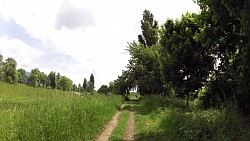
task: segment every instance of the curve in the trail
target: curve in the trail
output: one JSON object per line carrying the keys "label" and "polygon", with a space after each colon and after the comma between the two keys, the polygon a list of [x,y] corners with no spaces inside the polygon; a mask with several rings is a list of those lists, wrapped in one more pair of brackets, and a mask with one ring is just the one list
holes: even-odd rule
{"label": "curve in the trail", "polygon": [[123,104],[118,112],[116,112],[114,116],[112,118],[110,122],[106,125],[104,131],[94,140],[97,141],[108,141],[112,133],[112,132],[117,125],[120,114],[122,111],[125,105],[126,104]]}
{"label": "curve in the trail", "polygon": [[125,141],[134,141],[135,139],[134,138],[134,134],[135,122],[134,107],[132,104],[130,107],[130,114],[128,124],[128,128],[124,138]]}

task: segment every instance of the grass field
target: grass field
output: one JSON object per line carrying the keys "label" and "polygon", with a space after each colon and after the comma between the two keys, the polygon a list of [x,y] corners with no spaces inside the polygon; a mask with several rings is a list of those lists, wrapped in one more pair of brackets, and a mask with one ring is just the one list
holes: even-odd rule
{"label": "grass field", "polygon": [[65,141],[90,140],[94,138],[97,134],[101,132],[103,126],[107,123],[123,102],[123,98],[119,96],[88,95],[77,96],[71,92],[66,92],[42,88],[35,88],[20,84],[10,84],[0,81],[0,140],[3,141],[25,140],[29,141],[40,140],[56,140]]}
{"label": "grass field", "polygon": [[185,106],[185,101],[174,99],[171,100],[165,97],[153,96],[144,96],[139,102],[141,106],[137,106],[135,111],[136,113],[136,140],[141,141],[145,140],[150,141],[160,140],[179,141],[244,141],[248,141],[250,138],[250,130],[249,123],[247,124],[245,123],[243,118],[238,114],[233,106],[228,108],[220,109],[214,109],[204,110],[191,108]]}

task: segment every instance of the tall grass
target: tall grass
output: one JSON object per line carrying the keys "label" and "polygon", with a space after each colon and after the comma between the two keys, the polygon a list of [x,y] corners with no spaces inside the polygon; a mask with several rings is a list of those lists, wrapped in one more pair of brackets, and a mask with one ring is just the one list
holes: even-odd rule
{"label": "tall grass", "polygon": [[123,101],[123,98],[119,96],[87,95],[79,96],[69,92],[40,88],[34,88],[19,84],[11,85],[0,81],[0,140],[6,141],[21,140],[57,140],[64,141],[91,140],[101,131],[104,126],[117,110]]}
{"label": "tall grass", "polygon": [[153,140],[190,141],[207,141],[234,141],[236,140],[245,141],[249,140],[250,136],[249,125],[244,124],[244,119],[239,115],[234,106],[229,106],[223,109],[217,109],[201,110],[188,107],[185,106],[185,101],[177,99],[168,99],[167,97],[151,96],[147,96],[140,99],[141,107],[137,109],[136,113],[136,117],[137,125],[141,128],[137,128],[137,140]]}

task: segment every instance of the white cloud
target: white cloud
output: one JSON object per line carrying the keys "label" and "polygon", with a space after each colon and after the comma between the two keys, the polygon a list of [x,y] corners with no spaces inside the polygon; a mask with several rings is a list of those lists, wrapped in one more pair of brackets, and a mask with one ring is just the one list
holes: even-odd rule
{"label": "white cloud", "polygon": [[52,0],[21,0],[0,0],[0,15],[7,21],[15,20],[16,24],[23,28],[32,39],[37,39],[40,46],[36,47],[28,45],[20,39],[9,39],[0,37],[0,51],[3,55],[16,58],[17,62],[20,66],[28,66],[24,69],[30,69],[37,67],[42,71],[48,72],[53,70],[69,77],[77,84],[82,82],[85,76],[89,80],[90,73],[94,73],[96,81],[96,87],[98,88],[103,84],[107,84],[121,74],[122,70],[128,62],[129,56],[124,50],[129,42],[137,39],[137,35],[140,34],[140,21],[142,18],[142,12],[146,9],[150,10],[154,15],[161,26],[167,18],[180,18],[182,14],[188,10],[192,12],[196,12],[198,8],[191,0],[112,0]]}
{"label": "white cloud", "polygon": [[41,66],[38,64],[34,63],[35,61],[36,60],[44,54],[45,53],[41,51],[31,47],[24,42],[18,39],[9,39],[6,37],[0,37],[0,41],[1,45],[0,52],[3,56],[5,60],[6,59],[9,57],[10,57],[14,58],[17,62],[18,65],[16,66],[19,68],[31,69]]}
{"label": "white cloud", "polygon": [[72,6],[69,2],[65,2],[61,8],[60,9],[56,17],[56,26],[55,24],[56,29],[61,30],[62,27],[64,27],[71,30],[73,29],[80,28],[84,29],[90,26],[93,26],[94,24],[94,20],[92,12],[90,10],[82,8],[78,8],[74,6]]}

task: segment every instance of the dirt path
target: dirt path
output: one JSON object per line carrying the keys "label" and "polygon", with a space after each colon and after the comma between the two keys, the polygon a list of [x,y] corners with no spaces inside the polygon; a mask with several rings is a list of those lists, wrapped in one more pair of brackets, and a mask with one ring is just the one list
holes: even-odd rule
{"label": "dirt path", "polygon": [[130,115],[128,123],[128,128],[124,138],[125,141],[134,141],[135,139],[134,138],[134,134],[135,122],[134,107],[132,104],[130,107]]}
{"label": "dirt path", "polygon": [[94,140],[96,141],[108,141],[112,133],[112,132],[117,125],[120,114],[122,111],[125,105],[124,103],[119,110],[119,111],[115,113],[115,114],[111,120],[105,127],[104,131]]}

